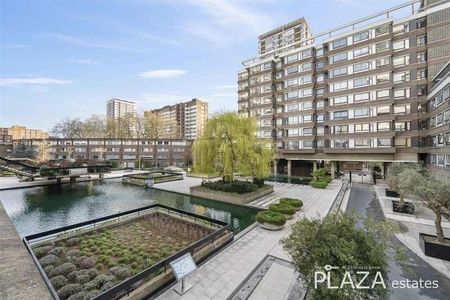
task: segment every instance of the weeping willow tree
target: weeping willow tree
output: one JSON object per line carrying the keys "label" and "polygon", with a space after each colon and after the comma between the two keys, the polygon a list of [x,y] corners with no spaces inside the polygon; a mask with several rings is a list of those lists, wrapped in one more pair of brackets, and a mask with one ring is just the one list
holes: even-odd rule
{"label": "weeping willow tree", "polygon": [[230,112],[226,112],[215,116],[207,122],[203,136],[197,139],[193,147],[194,169],[197,172],[209,174],[220,174],[225,182],[233,182],[235,173],[245,176],[251,176],[258,179],[267,177],[270,173],[270,165],[273,158],[273,154],[269,143],[256,137],[256,130],[257,128],[255,119],[242,117],[236,113]]}

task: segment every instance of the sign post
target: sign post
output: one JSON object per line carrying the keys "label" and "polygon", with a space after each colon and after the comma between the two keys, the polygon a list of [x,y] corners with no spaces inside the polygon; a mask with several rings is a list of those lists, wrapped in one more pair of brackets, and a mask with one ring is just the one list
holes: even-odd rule
{"label": "sign post", "polygon": [[186,277],[197,269],[197,267],[190,253],[187,253],[182,256],[171,262],[170,261],[170,266],[178,282],[181,280],[181,285],[174,288],[175,291],[180,295],[182,295],[192,288],[192,285],[184,281]]}

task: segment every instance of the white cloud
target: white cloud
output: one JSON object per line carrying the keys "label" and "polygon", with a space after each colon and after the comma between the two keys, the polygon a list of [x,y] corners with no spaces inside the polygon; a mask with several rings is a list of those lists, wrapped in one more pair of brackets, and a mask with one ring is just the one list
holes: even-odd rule
{"label": "white cloud", "polygon": [[146,78],[170,78],[179,77],[186,74],[187,72],[186,70],[178,69],[160,69],[158,70],[153,70],[140,73],[139,76]]}
{"label": "white cloud", "polygon": [[39,77],[37,78],[4,78],[0,79],[0,85],[3,86],[11,86],[30,85],[59,85],[70,84],[71,82],[72,81],[68,80],[49,78]]}
{"label": "white cloud", "polygon": [[102,62],[94,60],[86,59],[80,59],[72,60],[74,59],[67,61],[70,63],[76,64],[93,65],[97,65],[101,63]]}

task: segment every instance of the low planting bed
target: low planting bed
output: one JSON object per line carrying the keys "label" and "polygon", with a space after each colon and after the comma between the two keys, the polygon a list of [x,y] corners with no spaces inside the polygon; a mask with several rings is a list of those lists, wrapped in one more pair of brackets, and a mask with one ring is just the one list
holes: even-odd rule
{"label": "low planting bed", "polygon": [[443,260],[450,261],[450,238],[445,238],[443,243],[439,242],[435,236],[422,233],[419,233],[419,243],[421,248],[425,255]]}
{"label": "low planting bed", "polygon": [[302,208],[303,204],[303,202],[301,200],[292,198],[283,198],[279,200],[280,205],[281,204],[289,205],[293,207],[294,207],[295,210],[298,211]]}
{"label": "low planting bed", "polygon": [[275,204],[273,204],[269,205],[269,211],[271,211],[276,212],[281,214],[287,219],[292,219],[294,214],[295,214],[296,210],[293,206],[285,204],[279,203]]}
{"label": "low planting bed", "polygon": [[404,202],[404,203],[401,207],[400,202],[400,201],[393,200],[392,202],[392,206],[393,212],[400,213],[410,214],[414,214],[415,211],[414,204],[410,202]]}
{"label": "low planting bed", "polygon": [[262,211],[257,214],[256,219],[259,225],[264,228],[270,230],[281,230],[286,222],[286,219],[283,214],[272,211]]}
{"label": "low planting bed", "polygon": [[219,181],[203,182],[202,185],[190,187],[190,194],[197,197],[205,198],[219,201],[241,205],[245,204],[268,194],[273,192],[273,186],[262,184],[259,186],[251,182],[243,181],[235,181],[231,183],[226,183],[220,180]]}
{"label": "low planting bed", "polygon": [[309,183],[313,188],[324,189],[328,186],[328,181],[324,181],[314,180]]}
{"label": "low planting bed", "polygon": [[[127,289],[146,283],[141,279],[127,285],[127,281],[147,272],[143,278],[148,278],[166,272],[168,262],[185,253],[196,251],[198,255],[193,258],[202,259],[211,253],[207,248],[211,246],[211,241],[205,242],[209,237],[219,241],[226,236],[232,238],[228,233],[229,224],[219,230],[218,226],[226,224],[189,213],[187,219],[181,218],[182,212],[176,212],[178,216],[170,215],[170,208],[163,212],[160,205],[153,205],[157,208],[151,212],[146,212],[133,217],[125,216],[121,220],[117,217],[99,226],[101,228],[78,229],[68,235],[60,236],[44,242],[39,242],[29,246],[28,241],[32,240],[36,235],[27,237],[23,240],[32,252],[37,263],[45,274],[46,279],[52,293],[61,299],[91,299],[99,296],[105,299],[104,293],[109,293],[107,299],[123,291],[121,286],[125,285]],[[155,282],[153,291],[161,286],[161,282]],[[217,243],[218,249],[223,245]]]}
{"label": "low planting bed", "polygon": [[146,186],[146,181],[148,180],[152,180],[154,185],[160,183],[181,180],[183,180],[183,174],[168,172],[150,172],[148,173],[131,175],[127,175],[123,177],[122,178],[122,182],[130,184],[142,186]]}
{"label": "low planting bed", "polygon": [[292,176],[290,177],[286,175],[281,175],[279,174],[275,176],[270,176],[265,179],[265,180],[269,181],[287,183],[304,185],[308,185],[313,179],[312,177],[298,177]]}

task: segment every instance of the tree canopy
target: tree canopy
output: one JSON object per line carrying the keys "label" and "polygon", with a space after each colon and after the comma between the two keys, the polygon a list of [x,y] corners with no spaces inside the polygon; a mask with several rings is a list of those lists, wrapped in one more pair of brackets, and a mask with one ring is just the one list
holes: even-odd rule
{"label": "tree canopy", "polygon": [[194,169],[195,171],[208,174],[220,174],[225,182],[230,182],[234,180],[234,174],[237,173],[244,176],[251,176],[259,179],[267,177],[270,173],[270,165],[273,158],[273,153],[269,142],[256,138],[256,121],[252,118],[245,118],[233,112],[227,112],[216,115],[207,122],[203,136],[197,139],[193,147]]}

